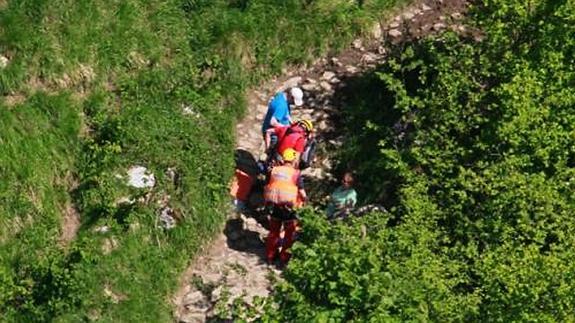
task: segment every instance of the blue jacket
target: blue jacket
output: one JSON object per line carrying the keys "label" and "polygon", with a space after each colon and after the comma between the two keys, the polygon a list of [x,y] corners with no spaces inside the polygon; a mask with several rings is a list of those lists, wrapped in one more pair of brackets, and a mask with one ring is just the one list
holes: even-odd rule
{"label": "blue jacket", "polygon": [[285,95],[283,92],[278,92],[269,104],[267,112],[263,122],[262,128],[262,132],[265,132],[270,126],[271,118],[274,117],[283,125],[289,125],[290,108]]}

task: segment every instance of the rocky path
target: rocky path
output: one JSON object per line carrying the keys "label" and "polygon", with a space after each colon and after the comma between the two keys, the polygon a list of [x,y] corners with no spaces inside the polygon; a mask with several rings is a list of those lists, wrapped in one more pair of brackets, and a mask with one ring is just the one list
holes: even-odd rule
{"label": "rocky path", "polygon": [[[269,99],[278,91],[293,86],[300,86],[304,91],[304,106],[291,111],[294,119],[307,118],[313,120],[316,129],[320,155],[314,166],[305,172],[306,180],[317,183],[329,183],[333,178],[331,172],[332,162],[320,153],[332,150],[342,143],[339,137],[333,135],[333,124],[337,115],[334,93],[345,86],[347,80],[374,67],[385,59],[389,46],[396,45],[408,39],[416,38],[448,28],[463,33],[467,32],[459,22],[466,7],[465,0],[423,0],[403,9],[402,13],[383,23],[376,24],[366,38],[355,40],[350,47],[336,57],[322,58],[310,67],[294,68],[281,77],[270,81],[248,94],[248,111],[245,118],[236,127],[237,148],[252,154],[257,159],[263,156],[263,145],[260,129]],[[264,260],[264,243],[267,231],[255,218],[231,211],[224,229],[186,271],[181,278],[181,286],[172,299],[175,308],[174,317],[177,322],[203,322],[219,315],[235,300],[239,298],[252,305],[257,297],[266,297],[270,292],[274,282],[281,277],[281,272],[268,266]],[[315,194],[322,195],[321,190],[316,189]]]}

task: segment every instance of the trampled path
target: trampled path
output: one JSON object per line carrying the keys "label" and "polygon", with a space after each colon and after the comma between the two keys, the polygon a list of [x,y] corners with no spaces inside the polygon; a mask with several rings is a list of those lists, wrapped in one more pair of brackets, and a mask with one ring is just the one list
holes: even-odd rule
{"label": "trampled path", "polygon": [[[269,99],[278,91],[296,85],[304,90],[304,106],[291,111],[294,119],[306,118],[313,119],[320,147],[318,160],[313,167],[305,171],[306,181],[314,183],[311,192],[321,195],[321,184],[329,184],[333,177],[330,171],[333,163],[320,153],[333,150],[342,142],[339,137],[333,135],[333,124],[337,117],[337,104],[333,103],[334,93],[345,86],[347,81],[373,68],[385,59],[388,44],[402,43],[406,38],[419,37],[448,28],[461,32],[467,32],[458,22],[466,7],[465,0],[423,0],[403,9],[401,14],[393,17],[386,22],[377,24],[365,39],[357,39],[344,51],[336,57],[322,58],[310,67],[295,68],[286,72],[282,77],[275,79],[248,93],[248,110],[245,117],[236,127],[237,149],[249,152],[257,159],[263,156],[263,144],[260,129]],[[224,230],[218,234],[204,252],[198,256],[182,276],[179,290],[173,297],[174,317],[177,322],[205,322],[237,297],[251,304],[254,296],[268,297],[275,280],[282,276],[280,271],[267,265],[264,260],[264,242],[268,231],[251,216],[230,211]],[[313,196],[317,200],[323,196]]]}

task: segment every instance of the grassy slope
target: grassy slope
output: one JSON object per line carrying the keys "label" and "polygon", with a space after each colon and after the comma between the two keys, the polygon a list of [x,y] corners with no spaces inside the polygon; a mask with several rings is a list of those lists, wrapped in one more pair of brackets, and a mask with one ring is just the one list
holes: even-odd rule
{"label": "grassy slope", "polygon": [[[0,139],[3,149],[0,164],[3,180],[0,185],[0,312],[8,321],[37,320],[73,321],[99,318],[106,321],[169,321],[171,316],[167,296],[173,290],[180,272],[203,241],[210,236],[223,220],[226,186],[232,163],[234,121],[244,110],[243,93],[248,86],[280,70],[285,64],[306,62],[330,49],[340,48],[373,19],[369,15],[395,5],[397,1],[364,1],[362,7],[348,1],[232,1],[212,0],[182,1],[65,1],[9,1],[0,12],[0,52],[11,60],[8,67],[0,71],[0,91],[5,98],[0,104]],[[153,171],[158,181],[150,201],[123,208],[115,202],[122,197],[139,198],[146,192],[128,189],[117,176],[134,164],[144,165]],[[155,200],[164,194],[171,195],[171,204],[186,217],[176,229],[167,232],[157,229]],[[75,241],[65,247],[58,243],[63,210],[72,200],[81,212],[82,224]],[[170,166],[181,176],[176,187],[164,174]],[[191,106],[197,115],[183,117],[182,105]],[[94,227],[106,225],[111,229],[105,234],[94,233]],[[107,243],[118,246],[106,255],[101,246]]]}

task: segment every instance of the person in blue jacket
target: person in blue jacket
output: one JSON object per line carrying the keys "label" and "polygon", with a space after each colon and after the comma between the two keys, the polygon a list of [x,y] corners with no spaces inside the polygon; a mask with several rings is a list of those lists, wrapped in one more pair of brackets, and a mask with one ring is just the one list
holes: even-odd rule
{"label": "person in blue jacket", "polygon": [[301,106],[303,103],[303,91],[297,87],[293,87],[288,90],[276,93],[276,94],[269,104],[268,109],[263,122],[262,129],[262,133],[265,139],[266,131],[270,128],[282,125],[290,125],[291,121],[290,104],[294,104],[296,106]]}

